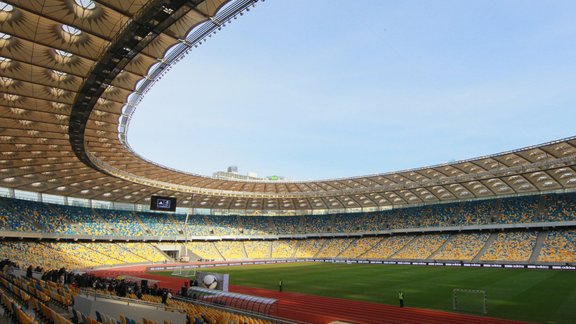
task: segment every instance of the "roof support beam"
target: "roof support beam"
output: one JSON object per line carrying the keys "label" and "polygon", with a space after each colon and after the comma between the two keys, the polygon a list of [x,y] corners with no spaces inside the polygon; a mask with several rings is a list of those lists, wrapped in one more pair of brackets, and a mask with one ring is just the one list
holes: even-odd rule
{"label": "roof support beam", "polygon": [[161,33],[198,4],[200,0],[193,1],[187,0],[156,0],[148,3],[117,36],[90,72],[74,102],[69,123],[69,129],[70,143],[75,154],[82,162],[94,169],[100,170],[88,157],[84,141],[84,134],[89,117],[96,103],[108,85],[112,84],[115,77],[129,64],[131,60],[145,48]]}

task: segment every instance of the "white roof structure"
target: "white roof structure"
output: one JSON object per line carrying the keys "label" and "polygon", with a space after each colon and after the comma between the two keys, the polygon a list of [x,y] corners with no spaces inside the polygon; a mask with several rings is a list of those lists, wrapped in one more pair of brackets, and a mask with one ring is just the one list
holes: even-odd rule
{"label": "white roof structure", "polygon": [[254,211],[366,210],[411,205],[576,189],[576,137],[468,160],[410,170],[348,178],[313,181],[232,181],[185,173],[156,164],[136,154],[127,143],[126,132],[132,112],[147,90],[192,48],[201,44],[203,40],[258,0],[48,0],[42,1],[0,0],[0,186],[42,193],[135,204],[149,204],[150,195],[175,196],[180,207]]}

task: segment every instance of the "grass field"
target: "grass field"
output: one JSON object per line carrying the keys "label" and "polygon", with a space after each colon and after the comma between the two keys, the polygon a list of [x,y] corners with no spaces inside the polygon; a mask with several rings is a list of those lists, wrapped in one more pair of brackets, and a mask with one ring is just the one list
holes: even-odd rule
{"label": "grass field", "polygon": [[[339,298],[344,298],[398,305],[397,291],[404,290],[406,306],[452,311],[452,290],[457,288],[486,290],[488,300],[488,316],[543,323],[576,323],[576,272],[544,270],[476,268],[382,265],[313,263],[242,266],[204,269],[204,271],[230,273],[230,285],[240,285],[274,290],[278,289],[278,281],[282,278],[284,291],[297,292]],[[154,273],[159,274],[171,275],[172,271]]]}

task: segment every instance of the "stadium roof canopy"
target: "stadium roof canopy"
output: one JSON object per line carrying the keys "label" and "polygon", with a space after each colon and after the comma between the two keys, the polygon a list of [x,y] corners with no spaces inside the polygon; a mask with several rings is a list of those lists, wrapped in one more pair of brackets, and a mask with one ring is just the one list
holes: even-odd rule
{"label": "stadium roof canopy", "polygon": [[256,2],[252,0],[46,0],[42,1],[0,0],[0,186],[42,193],[135,204],[147,204],[152,194],[178,197],[178,206],[219,210],[262,211],[369,210],[389,207],[576,189],[576,137],[503,153],[430,167],[350,178],[300,182],[268,181],[229,181],[180,172],[151,162],[133,152],[126,141],[126,130],[135,107],[149,88],[184,55]]}

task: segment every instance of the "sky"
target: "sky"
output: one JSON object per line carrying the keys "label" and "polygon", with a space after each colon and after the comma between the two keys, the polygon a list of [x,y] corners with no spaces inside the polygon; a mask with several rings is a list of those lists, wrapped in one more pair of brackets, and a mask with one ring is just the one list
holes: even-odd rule
{"label": "sky", "polygon": [[292,180],[315,180],[383,173],[428,166],[507,151],[576,135],[576,1],[502,0],[462,1],[458,0],[400,1],[367,0],[349,1],[265,0],[210,38],[181,61],[151,89],[133,115],[128,135],[130,145],[139,154],[160,164],[191,173],[209,175],[235,164],[242,175],[252,170],[260,176],[280,175]]}

